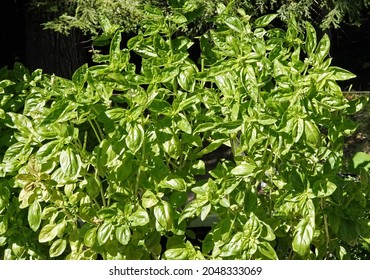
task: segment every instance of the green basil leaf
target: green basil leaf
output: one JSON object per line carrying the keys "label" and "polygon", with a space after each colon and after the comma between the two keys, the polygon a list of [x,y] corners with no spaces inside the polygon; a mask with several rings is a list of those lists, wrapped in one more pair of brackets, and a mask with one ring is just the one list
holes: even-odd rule
{"label": "green basil leaf", "polygon": [[167,231],[172,229],[173,223],[173,219],[172,208],[167,202],[163,201],[162,202],[162,203],[155,206],[154,209],[154,215],[156,219],[156,224],[155,224],[157,232],[158,231]]}
{"label": "green basil leaf", "polygon": [[193,133],[194,134],[196,134],[208,131],[214,129],[217,125],[216,123],[206,122],[208,123],[203,123],[198,125],[195,129]]}
{"label": "green basil leaf", "polygon": [[238,165],[234,168],[231,171],[232,174],[236,176],[248,176],[252,175],[256,167],[254,164],[250,164],[250,163],[245,162]]}
{"label": "green basil leaf", "polygon": [[81,174],[80,173],[82,166],[80,155],[73,150],[69,147],[68,147],[60,153],[60,162],[61,170],[67,180],[75,181]]}
{"label": "green basil leaf", "polygon": [[59,256],[65,251],[67,243],[65,239],[56,239],[52,244],[49,250],[49,253],[50,257],[55,257]]}
{"label": "green basil leaf", "polygon": [[165,251],[164,255],[166,260],[184,260],[188,259],[188,252],[184,249],[186,248],[172,248],[174,249],[169,249]]}
{"label": "green basil leaf", "polygon": [[321,141],[320,132],[318,128],[315,123],[311,122],[312,121],[305,120],[304,123],[304,133],[306,141],[308,145],[315,149],[321,146]]}
{"label": "green basil leaf", "polygon": [[330,50],[330,40],[328,35],[326,33],[322,38],[317,46],[315,53],[317,58],[320,64],[328,55]]}
{"label": "green basil leaf", "polygon": [[0,236],[2,236],[8,229],[9,222],[8,215],[0,215]]}
{"label": "green basil leaf", "polygon": [[173,190],[185,192],[186,190],[186,183],[184,179],[174,174],[168,175],[165,179],[160,182],[158,186],[162,188],[172,189]]}
{"label": "green basil leaf", "polygon": [[128,134],[126,138],[125,137],[125,142],[127,146],[134,154],[140,149],[143,144],[144,140],[144,130],[141,124],[133,124],[135,125],[131,125],[130,129],[128,130]]}
{"label": "green basil leaf", "polygon": [[192,127],[188,120],[185,118],[181,118],[181,119],[177,124],[178,128],[186,133],[191,134],[192,132]]}
{"label": "green basil leaf", "polygon": [[159,249],[161,249],[161,245],[160,243],[161,239],[161,235],[159,232],[156,231],[150,232],[145,240],[145,246],[147,247],[148,251],[153,252],[157,250],[159,246]]}
{"label": "green basil leaf", "polygon": [[86,188],[87,192],[92,199],[96,198],[100,192],[102,188],[102,184],[99,178],[100,177],[96,175],[94,176],[89,176],[86,181]]}
{"label": "green basil leaf", "polygon": [[79,89],[82,89],[87,80],[88,72],[88,66],[89,65],[85,64],[78,68],[72,76],[72,80]]}
{"label": "green basil leaf", "polygon": [[143,226],[149,223],[150,221],[148,213],[142,208],[140,206],[136,211],[129,216],[129,220],[131,223],[130,225],[134,227],[137,226]]}
{"label": "green basil leaf", "polygon": [[199,200],[198,198],[192,201],[188,204],[186,206],[181,213],[179,218],[178,223],[180,223],[184,220],[188,218],[192,218],[196,215],[194,214],[201,212],[202,207],[206,204],[208,203],[208,199],[204,198],[200,198]]}
{"label": "green basil leaf", "polygon": [[277,260],[278,260],[278,257],[275,250],[274,249],[268,242],[263,241],[258,244],[258,251],[264,256],[268,258],[266,259]]}
{"label": "green basil leaf", "polygon": [[108,118],[114,121],[118,121],[125,118],[127,114],[125,110],[122,108],[112,108],[114,109],[110,109],[105,112]]}
{"label": "green basil leaf", "polygon": [[129,52],[126,50],[121,50],[120,43],[121,45],[121,30],[118,30],[114,35],[111,41],[109,56],[109,60],[110,64],[114,69],[121,70],[128,64],[129,60]]}
{"label": "green basil leaf", "polygon": [[244,242],[244,234],[241,232],[237,232],[231,239],[227,244],[222,247],[219,256],[222,257],[227,257],[231,256],[236,255],[242,250],[242,246]]}
{"label": "green basil leaf", "polygon": [[310,55],[310,56],[314,54],[314,50],[315,50],[317,44],[317,40],[316,31],[312,24],[308,22],[306,22],[306,44],[305,42],[307,54]]}
{"label": "green basil leaf", "polygon": [[352,79],[356,77],[354,74],[346,70],[339,67],[334,66],[330,66],[328,69],[329,72],[330,70],[333,74],[332,76],[335,80],[339,81],[342,81]]}
{"label": "green basil leaf", "polygon": [[121,244],[126,245],[128,244],[131,238],[131,232],[129,226],[126,224],[124,224],[117,227],[116,226],[115,234],[117,239]]}
{"label": "green basil leaf", "polygon": [[86,231],[86,232],[84,236],[84,244],[88,247],[93,247],[96,241],[97,234],[97,230],[99,230],[95,227],[93,227]]}
{"label": "green basil leaf", "polygon": [[277,14],[268,14],[270,15],[265,15],[256,19],[254,22],[254,26],[257,28],[258,27],[264,27],[271,23],[277,16]]}
{"label": "green basil leaf", "polygon": [[224,21],[225,24],[231,29],[239,33],[241,33],[243,31],[244,27],[243,23],[239,18],[232,16],[227,16]]}
{"label": "green basil leaf", "polygon": [[97,241],[99,245],[104,245],[108,240],[111,236],[114,230],[114,226],[110,223],[106,222],[104,222],[98,229],[96,237],[97,237]]}
{"label": "green basil leaf", "polygon": [[150,208],[154,206],[158,203],[158,200],[156,196],[152,191],[148,190],[146,190],[142,197],[142,204],[144,208]]}
{"label": "green basil leaf", "polygon": [[42,209],[40,204],[36,199],[34,202],[30,204],[28,211],[28,222],[30,226],[33,231],[37,231],[41,223],[41,215]]}
{"label": "green basil leaf", "polygon": [[314,193],[316,197],[327,197],[332,195],[337,188],[337,187],[333,182],[326,180],[317,180],[319,181],[315,181],[312,187],[313,193]]}
{"label": "green basil leaf", "polygon": [[311,219],[308,217],[304,217],[298,224],[295,231],[292,246],[293,250],[303,257],[307,255],[309,252],[313,237],[315,228],[315,224],[312,224]]}
{"label": "green basil leaf", "polygon": [[191,91],[190,92],[194,91],[195,84],[195,80],[194,78],[196,71],[195,66],[191,65],[187,65],[182,67],[178,76],[177,77],[177,81],[181,88],[182,88],[187,91]]}
{"label": "green basil leaf", "polygon": [[345,242],[353,246],[355,245],[358,239],[358,235],[356,227],[357,223],[356,221],[348,219],[341,219],[341,221],[340,226],[338,232],[338,237]]}
{"label": "green basil leaf", "polygon": [[118,213],[117,208],[111,207],[107,208],[104,208],[100,209],[97,213],[97,217],[102,220],[111,222],[112,221],[116,220]]}
{"label": "green basil leaf", "polygon": [[36,153],[36,158],[39,160],[44,162],[48,160],[53,157],[57,156],[59,153],[62,146],[62,141],[58,140],[56,140],[48,142],[41,147],[39,149]]}
{"label": "green basil leaf", "polygon": [[40,243],[44,243],[52,240],[56,237],[58,232],[57,229],[56,224],[46,224],[41,230],[39,234],[39,235],[38,239]]}

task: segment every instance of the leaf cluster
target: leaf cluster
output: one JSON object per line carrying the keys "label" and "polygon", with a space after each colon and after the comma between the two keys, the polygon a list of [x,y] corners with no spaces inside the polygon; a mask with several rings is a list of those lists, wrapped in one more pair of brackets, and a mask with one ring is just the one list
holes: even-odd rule
{"label": "leaf cluster", "polygon": [[[159,8],[146,6],[147,17],[139,33],[128,41],[126,48],[121,49],[121,35],[118,30],[112,38],[109,54],[95,56],[96,66],[83,65],[75,72],[71,80],[42,74],[41,69],[31,73],[18,63],[13,70],[1,69],[0,74],[0,127],[2,136],[0,166],[0,257],[6,259],[95,259],[99,257],[106,259],[332,259],[348,257],[349,248],[359,242],[369,243],[370,234],[369,211],[369,187],[367,173],[356,164],[360,180],[349,181],[341,177],[343,137],[352,133],[356,125],[347,119],[364,105],[364,100],[347,101],[336,82],[355,77],[352,73],[330,64],[328,35],[318,39],[314,27],[307,22],[304,34],[293,19],[286,30],[269,27],[277,15],[267,15],[254,20],[241,11],[239,16],[228,13],[227,7],[221,6],[213,28],[199,38],[201,53],[198,61],[190,60],[189,49],[195,42],[175,32],[189,21],[179,12],[166,14]],[[205,158],[220,149],[229,151],[229,156],[217,159],[211,166]],[[212,227],[204,239],[200,240],[193,227],[200,224]],[[129,60],[134,53],[140,57],[141,63],[138,67]]]}

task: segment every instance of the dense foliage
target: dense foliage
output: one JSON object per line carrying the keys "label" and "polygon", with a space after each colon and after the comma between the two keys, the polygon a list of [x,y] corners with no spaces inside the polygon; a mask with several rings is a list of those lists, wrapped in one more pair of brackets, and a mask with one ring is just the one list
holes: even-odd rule
{"label": "dense foliage", "polygon": [[[230,15],[224,7],[215,21],[215,27],[199,38],[201,53],[198,61],[190,60],[188,51],[194,42],[186,37],[176,35],[177,30],[189,22],[181,13],[164,14],[162,10],[147,6],[147,16],[138,35],[129,40],[126,48],[122,49],[120,31],[114,34],[108,55],[99,55],[94,58],[99,65],[79,68],[70,80],[42,74],[40,70],[30,73],[19,63],[11,70],[2,69],[0,73],[0,128],[2,137],[0,146],[0,258],[5,259],[94,259],[100,257],[107,259],[341,259],[350,257],[350,248],[360,242],[370,243],[369,190],[367,174],[358,162],[354,168],[360,174],[360,180],[348,180],[337,175],[342,171],[343,138],[353,132],[355,125],[347,117],[362,108],[362,100],[348,102],[336,82],[355,77],[346,70],[331,65],[328,55],[330,43],[326,35],[319,40],[312,25],[306,22],[306,33],[301,33],[295,21],[291,20],[287,30],[268,27],[277,15],[266,15],[254,21],[240,9],[240,16]],[[207,222],[212,218],[215,223],[202,241],[191,228],[192,224]],[[210,166],[206,161],[207,155],[221,149],[230,151],[230,155]],[[129,61],[134,52],[142,60],[139,66]]]}
{"label": "dense foliage", "polygon": [[101,0],[91,1],[69,0],[56,1],[32,0],[32,6],[37,10],[41,10],[55,13],[55,20],[45,24],[46,27],[61,32],[68,33],[71,28],[78,28],[90,34],[95,35],[102,31],[106,32],[105,26],[105,22],[109,20],[112,26],[123,26],[127,32],[136,30],[140,21],[146,18],[145,12],[143,7],[148,3],[162,9],[164,13],[179,11],[187,17],[187,19],[193,22],[191,28],[187,30],[188,34],[196,34],[208,28],[208,23],[217,13],[217,7],[224,4],[229,6],[231,10],[235,11],[240,8],[244,9],[249,15],[256,17],[260,16],[269,12],[276,12],[284,22],[288,22],[292,15],[304,24],[305,19],[315,23],[323,29],[333,28],[337,28],[344,23],[360,24],[362,16],[367,16],[369,0],[357,0],[353,1],[333,0],[320,1],[312,0],[300,0],[296,1],[286,0],[219,0],[215,1],[201,0],[171,0],[167,1],[161,0]]}

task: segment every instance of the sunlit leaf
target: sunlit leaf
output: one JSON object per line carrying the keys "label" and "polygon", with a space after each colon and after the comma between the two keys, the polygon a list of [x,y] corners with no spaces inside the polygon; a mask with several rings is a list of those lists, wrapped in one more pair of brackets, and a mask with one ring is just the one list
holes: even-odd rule
{"label": "sunlit leaf", "polygon": [[106,243],[113,233],[114,229],[114,227],[111,223],[105,222],[107,223],[103,223],[98,229],[96,237],[99,245],[102,245]]}
{"label": "sunlit leaf", "polygon": [[115,235],[117,239],[121,244],[126,245],[128,244],[131,238],[131,232],[129,226],[126,224],[124,224],[117,227],[116,227],[115,231]]}
{"label": "sunlit leaf", "polygon": [[37,231],[41,223],[41,215],[42,209],[40,204],[36,199],[34,202],[30,204],[28,211],[28,222],[30,226],[33,231]]}
{"label": "sunlit leaf", "polygon": [[302,256],[306,256],[309,252],[313,237],[315,228],[315,226],[308,217],[304,217],[298,224],[295,231],[292,246],[293,246],[293,250]]}
{"label": "sunlit leaf", "polygon": [[140,149],[143,144],[144,140],[144,130],[141,124],[133,124],[128,131],[128,134],[126,138],[125,137],[125,142],[127,146],[134,154]]}
{"label": "sunlit leaf", "polygon": [[38,239],[40,243],[44,243],[52,240],[56,237],[58,232],[57,231],[56,224],[46,224],[41,230],[39,234],[39,235]]}
{"label": "sunlit leaf", "polygon": [[270,15],[265,15],[256,19],[254,22],[255,27],[264,27],[271,23],[278,15],[276,14],[268,14]]}
{"label": "sunlit leaf", "polygon": [[66,248],[67,242],[65,239],[58,239],[54,241],[51,246],[49,252],[50,257],[55,257],[59,256],[64,252]]}
{"label": "sunlit leaf", "polygon": [[129,219],[131,222],[131,226],[143,226],[149,223],[150,219],[148,214],[143,208],[139,207],[135,212],[130,215]]}
{"label": "sunlit leaf", "polygon": [[159,187],[164,188],[172,189],[178,191],[186,191],[186,183],[184,179],[180,177],[173,174],[172,174],[168,176],[163,180],[159,183]]}

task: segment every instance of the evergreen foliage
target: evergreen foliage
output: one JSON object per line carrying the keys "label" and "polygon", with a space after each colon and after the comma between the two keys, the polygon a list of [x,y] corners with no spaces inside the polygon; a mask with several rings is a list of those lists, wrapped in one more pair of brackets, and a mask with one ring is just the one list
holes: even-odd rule
{"label": "evergreen foliage", "polygon": [[230,9],[236,10],[242,8],[249,14],[256,17],[271,12],[277,12],[283,21],[287,22],[291,15],[303,22],[308,19],[323,29],[339,28],[341,24],[348,23],[359,25],[361,21],[361,17],[367,15],[369,0],[327,0],[323,1],[311,0],[220,0],[213,1],[203,0],[100,0],[93,1],[79,0],[31,0],[31,7],[40,10],[51,12],[55,14],[55,20],[45,23],[45,28],[68,34],[72,28],[77,28],[91,35],[96,35],[102,31],[106,34],[113,34],[118,27],[123,27],[125,32],[131,32],[137,30],[138,25],[145,17],[144,6],[149,4],[160,8],[167,13],[179,11],[185,14],[191,24],[188,28],[187,33],[192,35],[201,33],[209,26],[208,22],[217,12],[217,8],[219,4],[229,5]]}

